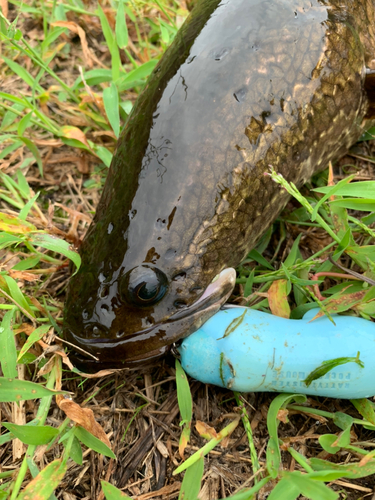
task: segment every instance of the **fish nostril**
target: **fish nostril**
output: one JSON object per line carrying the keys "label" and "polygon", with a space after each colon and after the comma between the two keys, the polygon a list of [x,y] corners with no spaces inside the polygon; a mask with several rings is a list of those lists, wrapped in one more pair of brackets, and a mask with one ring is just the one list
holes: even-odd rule
{"label": "fish nostril", "polygon": [[92,330],[92,333],[94,337],[99,337],[101,333],[101,331],[99,327],[95,326],[94,326]]}
{"label": "fish nostril", "polygon": [[109,287],[108,285],[104,285],[100,288],[99,293],[99,298],[104,298],[108,297],[109,293]]}
{"label": "fish nostril", "polygon": [[103,304],[102,306],[101,304],[101,310],[103,314],[108,315],[109,311],[109,306],[107,304]]}
{"label": "fish nostril", "polygon": [[107,329],[102,325],[98,324],[94,324],[93,326],[91,325],[87,325],[87,326],[84,330],[84,336],[89,339],[103,338],[107,337],[108,333]]}
{"label": "fish nostril", "polygon": [[183,309],[183,308],[187,307],[187,303],[183,300],[177,300],[174,302],[174,306],[179,309]]}
{"label": "fish nostril", "polygon": [[175,281],[182,281],[186,278],[186,274],[185,272],[181,272],[177,274],[172,277],[172,280]]}

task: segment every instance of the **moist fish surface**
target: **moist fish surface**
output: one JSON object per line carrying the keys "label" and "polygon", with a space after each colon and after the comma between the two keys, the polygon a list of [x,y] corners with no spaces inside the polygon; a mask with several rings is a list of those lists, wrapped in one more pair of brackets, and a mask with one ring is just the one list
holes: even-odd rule
{"label": "moist fish surface", "polygon": [[65,309],[64,335],[67,340],[96,357],[97,361],[77,351],[75,361],[85,368],[136,366],[160,357],[173,342],[188,335],[217,311],[231,293],[235,278],[234,269],[254,246],[287,202],[289,196],[265,174],[271,166],[288,180],[300,186],[314,174],[342,155],[374,121],[375,19],[375,0],[203,0],[197,5],[156,67],[136,103],[120,137],[95,217],[79,250],[82,258],[81,268],[70,280]]}

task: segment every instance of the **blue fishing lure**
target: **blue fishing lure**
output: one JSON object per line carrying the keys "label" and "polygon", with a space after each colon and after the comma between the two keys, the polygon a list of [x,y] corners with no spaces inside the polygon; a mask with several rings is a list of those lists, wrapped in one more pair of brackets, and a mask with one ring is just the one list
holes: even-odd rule
{"label": "blue fishing lure", "polygon": [[190,376],[200,381],[241,392],[275,391],[280,392],[297,392],[311,395],[341,398],[361,398],[375,395],[375,324],[362,318],[347,316],[333,316],[335,324],[326,316],[311,321],[319,310],[311,310],[300,320],[285,319],[245,307],[229,307],[218,312],[198,330],[184,340],[178,349],[181,356],[181,362],[184,369]]}

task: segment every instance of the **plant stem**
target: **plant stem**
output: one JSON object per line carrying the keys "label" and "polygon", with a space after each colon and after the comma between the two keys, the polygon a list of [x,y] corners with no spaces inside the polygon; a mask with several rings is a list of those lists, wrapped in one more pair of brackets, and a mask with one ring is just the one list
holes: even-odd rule
{"label": "plant stem", "polygon": [[254,443],[252,431],[247,411],[240,394],[238,392],[234,392],[235,397],[238,405],[241,409],[241,416],[243,423],[248,439],[250,451],[250,455],[252,462],[252,467],[254,476],[255,474],[254,480],[254,484],[258,483],[258,478],[256,474],[260,467],[255,446]]}

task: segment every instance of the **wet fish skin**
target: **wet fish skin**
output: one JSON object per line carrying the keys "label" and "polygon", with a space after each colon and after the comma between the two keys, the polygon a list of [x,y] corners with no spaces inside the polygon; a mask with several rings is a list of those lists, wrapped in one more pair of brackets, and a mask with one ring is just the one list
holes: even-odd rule
{"label": "wet fish skin", "polygon": [[[209,311],[200,316],[193,306],[215,275],[225,268],[238,265],[256,243],[286,203],[289,196],[265,175],[271,165],[287,179],[300,186],[331,161],[343,155],[373,121],[370,70],[375,70],[375,0],[269,0],[204,0],[199,3],[152,74],[145,89],[138,99],[120,138],[96,214],[80,249],[83,266],[70,282],[66,304],[64,334],[67,339],[98,357],[98,366],[129,366],[161,355],[172,342],[187,335],[220,307],[209,303]],[[135,296],[140,291],[150,297],[156,289],[157,301],[143,301]]]}

